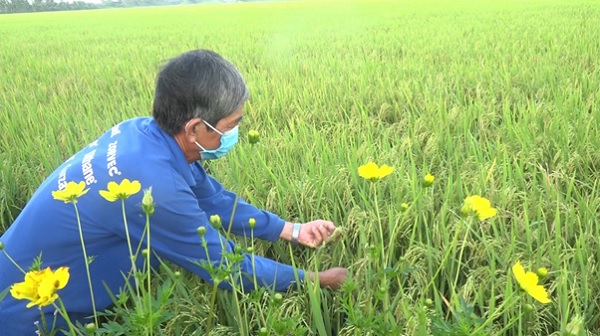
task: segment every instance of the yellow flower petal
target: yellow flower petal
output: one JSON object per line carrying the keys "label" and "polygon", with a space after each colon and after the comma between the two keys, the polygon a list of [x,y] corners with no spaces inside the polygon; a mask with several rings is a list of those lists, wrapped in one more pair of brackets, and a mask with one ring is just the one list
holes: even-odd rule
{"label": "yellow flower petal", "polygon": [[493,217],[497,214],[497,210],[491,207],[491,204],[489,200],[485,198],[478,195],[473,195],[465,198],[461,212],[465,217],[469,214],[475,213],[477,215],[478,219],[482,221]]}
{"label": "yellow flower petal", "polygon": [[87,193],[90,189],[85,189],[86,185],[84,181],[77,183],[71,181],[67,183],[67,184],[63,190],[52,191],[53,198],[59,200],[63,201],[66,203],[72,202],[76,202],[76,199]]}
{"label": "yellow flower petal", "polygon": [[10,294],[16,299],[23,299],[32,300],[34,299],[36,294],[37,294],[37,288],[28,283],[24,282],[20,282],[22,283],[16,283],[11,286]]}
{"label": "yellow flower petal", "polygon": [[523,283],[524,289],[527,290],[537,285],[538,281],[538,275],[530,271],[527,271],[523,277],[522,281]]}
{"label": "yellow flower petal", "polygon": [[133,195],[137,193],[141,190],[141,185],[139,181],[135,180],[131,182],[127,179],[123,179],[121,186],[121,192],[129,196]]}
{"label": "yellow flower petal", "polygon": [[120,192],[120,185],[113,181],[109,181],[111,182],[108,182],[107,187],[108,191],[116,195],[117,194]]}
{"label": "yellow flower petal", "polygon": [[376,181],[392,173],[393,172],[393,168],[385,164],[380,167],[373,162],[368,162],[368,163],[358,168],[359,177],[360,176],[370,181]]}
{"label": "yellow flower petal", "polygon": [[517,261],[512,267],[513,274],[515,277],[518,283],[520,284],[522,280],[523,280],[525,276],[525,272],[524,268],[520,262],[521,261]]}
{"label": "yellow flower petal", "polygon": [[99,193],[103,198],[110,202],[114,202],[118,199],[116,194],[110,192],[105,190],[100,190]]}
{"label": "yellow flower petal", "polygon": [[42,296],[37,300],[35,302],[31,302],[27,305],[29,309],[29,307],[35,305],[42,307],[52,304],[58,297],[59,296],[55,293],[51,294],[53,295],[47,296]]}
{"label": "yellow flower petal", "polygon": [[393,167],[391,167],[387,165],[383,164],[379,170],[379,178],[382,178],[389,175],[393,172]]}
{"label": "yellow flower petal", "polygon": [[69,279],[69,272],[67,267],[61,267],[54,272],[47,275],[39,284],[38,293],[42,298],[45,297],[51,298],[57,290],[61,289],[65,287]]}
{"label": "yellow flower petal", "polygon": [[497,210],[494,208],[486,208],[476,211],[478,219],[481,221],[494,217],[497,213]]}
{"label": "yellow flower petal", "polygon": [[24,282],[14,284],[11,288],[11,295],[16,299],[23,299],[31,301],[25,306],[28,308],[35,306],[43,307],[51,304],[58,298],[57,291],[65,287],[69,279],[68,267],[60,267],[54,273],[48,266],[47,268],[39,271],[31,271],[26,273]]}
{"label": "yellow flower petal", "polygon": [[370,162],[365,165],[359,167],[358,170],[359,176],[360,176],[366,179],[370,179],[374,177],[375,175],[376,170],[378,169],[377,165],[373,162]]}
{"label": "yellow flower petal", "polygon": [[125,179],[119,184],[111,180],[107,185],[107,190],[103,190],[99,191],[100,195],[108,201],[113,202],[119,199],[125,199],[132,195],[137,193],[141,190],[141,186],[140,182],[136,180],[132,181]]}
{"label": "yellow flower petal", "polygon": [[521,289],[522,289],[526,292],[536,300],[542,303],[549,303],[552,301],[548,298],[548,294],[543,286],[538,285],[538,276],[533,272],[526,272],[520,262],[521,261],[517,261],[512,267],[513,274],[515,277]]}
{"label": "yellow flower petal", "polygon": [[542,303],[546,304],[551,302],[546,291],[543,286],[539,285],[537,285],[527,290],[527,293],[531,296],[536,300]]}
{"label": "yellow flower petal", "polygon": [[56,281],[58,281],[57,285],[56,286],[57,290],[64,288],[70,279],[69,268],[64,266],[59,268],[55,271],[55,272],[54,276]]}

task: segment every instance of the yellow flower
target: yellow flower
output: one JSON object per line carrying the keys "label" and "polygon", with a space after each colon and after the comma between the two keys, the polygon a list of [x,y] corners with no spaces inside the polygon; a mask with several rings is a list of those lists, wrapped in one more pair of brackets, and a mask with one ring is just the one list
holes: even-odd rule
{"label": "yellow flower", "polygon": [[63,201],[66,203],[76,203],[78,198],[86,193],[90,190],[85,188],[86,185],[84,181],[77,183],[70,181],[63,190],[52,191],[52,195],[54,199]]}
{"label": "yellow flower", "polygon": [[497,209],[491,207],[491,204],[489,200],[485,198],[478,195],[473,195],[465,198],[461,211],[463,215],[467,216],[471,213],[475,213],[479,220],[482,221],[494,217],[497,213]]}
{"label": "yellow flower", "polygon": [[23,299],[31,301],[25,306],[29,308],[36,305],[42,307],[52,304],[59,296],[55,293],[59,290],[65,287],[69,279],[69,274],[68,267],[60,267],[54,273],[49,267],[43,270],[26,272],[24,282],[16,283],[11,286],[11,295],[16,299]]}
{"label": "yellow flower", "polygon": [[384,164],[380,167],[373,162],[370,162],[365,165],[359,167],[358,170],[359,176],[360,176],[370,181],[374,182],[379,180],[393,172],[393,167],[390,167]]}
{"label": "yellow flower", "polygon": [[137,193],[141,190],[141,185],[139,181],[135,180],[131,182],[127,179],[125,179],[119,184],[112,181],[108,183],[107,188],[109,190],[100,190],[99,192],[102,197],[111,202],[113,202],[119,199],[124,200],[128,198],[128,197]]}
{"label": "yellow flower", "polygon": [[431,174],[428,173],[428,174],[424,176],[423,181],[423,185],[424,187],[428,187],[432,185],[434,183],[435,177]]}
{"label": "yellow flower", "polygon": [[521,289],[522,289],[526,292],[536,300],[542,303],[546,304],[551,302],[545,289],[542,285],[538,285],[538,277],[535,273],[530,271],[526,272],[520,262],[521,261],[517,261],[512,267],[512,271]]}

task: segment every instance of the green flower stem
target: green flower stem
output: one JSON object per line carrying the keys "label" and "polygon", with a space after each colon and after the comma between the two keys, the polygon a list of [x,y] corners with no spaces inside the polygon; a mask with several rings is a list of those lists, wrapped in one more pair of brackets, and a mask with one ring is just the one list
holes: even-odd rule
{"label": "green flower stem", "polygon": [[149,294],[151,290],[151,258],[150,249],[151,245],[150,238],[150,215],[146,212],[146,223],[145,223],[147,238],[147,249],[148,253],[146,256],[146,271],[147,289],[148,293],[147,298],[147,308],[149,318],[150,334],[151,335],[153,334],[152,321],[153,314],[152,309],[152,295]]}
{"label": "green flower stem", "polygon": [[452,289],[456,294],[456,288],[458,281],[462,260],[462,258],[466,241],[469,235],[469,233],[471,226],[471,222],[469,219],[467,222],[466,230],[461,246],[458,258],[458,265],[457,267],[455,279],[453,284]]}
{"label": "green flower stem", "polygon": [[[210,307],[208,310],[208,316],[206,328],[206,335],[210,334],[210,329],[212,324],[213,312],[214,306],[215,308],[217,289],[218,291],[218,283],[215,281],[213,284],[213,290],[212,294]],[[203,234],[201,237],[202,243],[203,248],[204,246],[207,261],[211,268],[211,270],[209,270],[210,276],[214,279],[215,274],[212,268],[212,262],[211,262],[206,240]]]}
{"label": "green flower stem", "polygon": [[7,253],[5,249],[2,250],[5,255],[11,262],[12,263],[24,274],[28,273],[22,269],[11,256]]}
{"label": "green flower stem", "polygon": [[258,288],[258,284],[256,275],[255,262],[255,256],[254,251],[255,253],[254,234],[254,229],[251,229],[251,243],[252,251],[251,255],[252,265],[253,276],[254,288],[256,289]]}
{"label": "green flower stem", "polygon": [[[247,321],[246,316],[242,316],[241,308],[242,304],[240,303],[236,288],[236,281],[233,280],[233,276],[231,284],[232,288],[232,294],[234,297],[236,309],[238,315],[239,323],[238,323],[240,335],[244,335],[248,334],[246,324],[243,323],[243,321]],[[241,267],[238,271],[240,282],[241,284],[242,282],[242,274]],[[243,311],[247,312],[247,308]],[[242,290],[242,294],[244,294],[243,289]]]}
{"label": "green flower stem", "polygon": [[[373,194],[374,200],[374,207],[375,207],[378,226],[380,238],[381,256],[383,262],[385,262],[385,256],[384,254],[385,248],[383,232],[383,227],[381,221],[381,217],[378,202],[377,188],[376,188],[374,183],[372,183]],[[387,264],[384,264],[383,267],[387,267]]]}
{"label": "green flower stem", "polygon": [[[492,315],[487,318],[485,322],[480,325],[477,329],[471,333],[475,335],[480,331],[484,329],[485,327],[496,319],[496,315],[498,315],[507,304],[508,302],[512,303],[508,306],[512,306],[518,301],[518,297],[513,299],[515,292],[513,291],[509,297],[504,300],[500,306],[496,309]],[[520,315],[511,320],[502,330],[503,331],[508,329],[515,321],[520,319],[523,314]],[[500,331],[499,335],[503,334]]]}
{"label": "green flower stem", "polygon": [[[38,324],[37,328],[39,332],[43,332],[47,330],[47,322],[45,314],[41,309],[42,308],[39,308],[41,317],[42,326],[41,330]],[[53,330],[56,319],[55,317],[54,320],[53,326],[51,330]],[[58,311],[58,309],[55,305],[55,307]]]}
{"label": "green flower stem", "polygon": [[94,321],[97,327],[98,325],[98,320],[93,288],[91,278],[90,270],[89,265],[90,263],[87,254],[83,234],[80,217],[79,213],[78,208],[74,200],[72,203],[75,209],[78,227],[82,248],[87,276],[91,299],[94,317]]}
{"label": "green flower stem", "polygon": [[233,224],[234,216],[237,208],[238,200],[239,202],[239,197],[240,196],[236,195],[231,215],[229,221],[229,225],[227,231],[226,238],[230,238],[231,236],[231,232]]}
{"label": "green flower stem", "polygon": [[137,297],[139,300],[140,296],[139,287],[137,276],[136,277],[137,272],[137,268],[135,262],[136,259],[134,254],[133,253],[128,226],[125,209],[125,200],[121,199],[122,216],[123,216],[125,232],[128,245],[129,253],[130,260],[132,265],[133,276],[136,288]]}
{"label": "green flower stem", "polygon": [[[66,321],[69,328],[69,335],[73,336],[77,335],[76,330],[77,330],[71,321],[65,307],[63,302],[59,296],[57,299],[58,302],[60,307],[56,306],[55,302],[53,305],[59,313],[65,320]],[[81,333],[78,334],[82,335]]]}
{"label": "green flower stem", "polygon": [[214,308],[216,303],[216,299],[218,290],[218,284],[220,283],[215,282],[213,285],[213,289],[211,299],[210,309],[208,311],[208,318],[206,328],[206,335],[209,335],[212,325],[213,316]]}
{"label": "green flower stem", "polygon": [[437,276],[438,276],[442,269],[445,263],[448,259],[450,255],[454,245],[456,244],[460,230],[456,229],[454,234],[451,241],[450,240],[450,245],[446,250],[446,252],[439,266],[429,282],[422,292],[422,295],[427,295],[427,292],[429,288],[434,282]]}
{"label": "green flower stem", "polygon": [[[387,258],[385,252],[385,242],[384,238],[382,221],[378,202],[378,198],[377,189],[374,182],[372,184],[375,210],[376,210],[377,221],[379,230],[381,260],[383,263],[382,267],[385,268],[388,266],[387,262]],[[393,317],[389,311],[389,295],[384,295],[383,300],[383,310],[386,316],[386,319],[389,319],[388,322],[392,322]],[[383,278],[382,283],[387,285],[387,274],[383,273]]]}
{"label": "green flower stem", "polygon": [[[201,236],[202,244],[205,250],[207,262],[211,265],[212,265],[210,258],[209,251],[208,252],[207,242],[204,236]],[[211,276],[213,275],[212,273]]]}
{"label": "green flower stem", "polygon": [[[411,202],[409,203],[409,207],[404,211],[403,216],[403,220],[407,217],[409,212],[414,206],[421,198],[422,197],[424,188],[420,188],[416,198]],[[413,227],[409,241],[410,243],[414,242],[416,236],[416,232],[419,225],[413,225]],[[395,234],[391,237],[393,237],[393,241],[395,241],[397,234]]]}

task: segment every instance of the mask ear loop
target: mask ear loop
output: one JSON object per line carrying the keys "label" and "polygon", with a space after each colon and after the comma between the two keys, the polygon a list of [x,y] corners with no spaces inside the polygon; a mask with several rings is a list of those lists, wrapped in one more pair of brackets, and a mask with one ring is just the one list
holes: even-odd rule
{"label": "mask ear loop", "polygon": [[222,136],[223,134],[224,133],[220,131],[208,123],[204,120],[202,119],[203,122],[213,130],[218,133],[218,134]]}
{"label": "mask ear loop", "polygon": [[[204,151],[205,151],[207,150],[196,141],[193,142],[198,146],[198,147]],[[184,128],[186,133],[187,133],[187,131],[189,124],[191,121],[191,120],[187,122]]]}

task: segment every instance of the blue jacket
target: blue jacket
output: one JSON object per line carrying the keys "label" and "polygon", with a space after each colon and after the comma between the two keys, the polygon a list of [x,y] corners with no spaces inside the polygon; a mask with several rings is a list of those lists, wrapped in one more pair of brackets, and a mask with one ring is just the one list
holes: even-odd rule
{"label": "blue jacket", "polygon": [[[156,209],[150,218],[151,254],[172,262],[213,283],[207,271],[195,263],[208,258],[197,231],[198,226],[205,226],[210,261],[221,260],[223,242],[227,251],[233,250],[234,244],[224,239],[209,223],[208,217],[217,214],[222,218],[224,229],[228,228],[232,212],[235,207],[231,230],[235,234],[250,237],[249,218],[255,218],[254,237],[270,241],[278,240],[285,222],[274,214],[258,209],[240,199],[233,193],[224,189],[221,184],[208,175],[199,163],[189,164],[174,138],[160,129],[152,118],[137,118],[121,122],[61,165],[41,184],[16,220],[0,238],[5,246],[5,251],[26,271],[36,256],[42,254],[43,267],[69,266],[70,279],[66,287],[58,292],[68,311],[75,318],[92,315],[91,299],[74,205],[54,199],[51,192],[64,188],[68,181],[85,181],[88,192],[79,198],[77,202],[87,254],[91,258],[90,271],[97,310],[102,310],[113,304],[104,284],[115,294],[126,284],[122,274],[127,274],[131,268],[120,200],[111,203],[100,196],[99,191],[106,190],[109,181],[121,182],[124,178],[140,181],[143,190],[151,187]],[[248,274],[240,285],[247,291],[254,288],[251,278],[255,275],[260,285],[284,292],[297,279],[304,280],[304,271],[255,255],[254,275],[250,255],[246,256],[239,266],[243,274]],[[38,307],[26,308],[27,300],[15,300],[9,293],[0,303],[0,335],[33,335],[36,329],[33,322],[41,320]],[[144,227],[147,219],[141,208],[143,192],[141,191],[124,201],[131,243],[135,249],[141,241],[145,244]],[[0,252],[0,291],[24,279],[23,274]],[[48,306],[42,310],[51,324],[54,307]],[[153,267],[158,266],[158,258],[152,257]],[[144,260],[140,255],[137,262],[140,269]],[[224,282],[218,285],[223,288],[231,288]]]}

